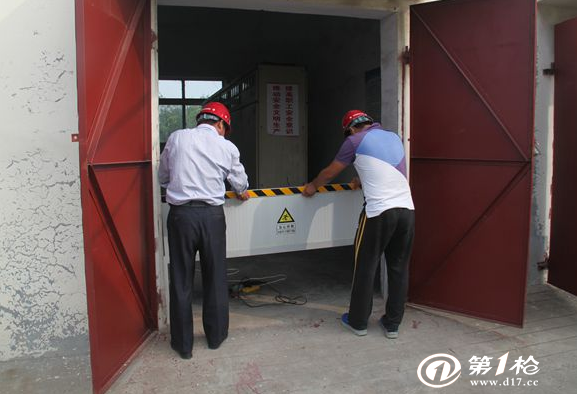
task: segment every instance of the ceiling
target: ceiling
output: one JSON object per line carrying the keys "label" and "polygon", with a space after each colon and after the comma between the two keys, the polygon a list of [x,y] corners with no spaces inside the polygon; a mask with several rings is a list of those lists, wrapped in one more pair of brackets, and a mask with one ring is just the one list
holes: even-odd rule
{"label": "ceiling", "polygon": [[[381,19],[397,9],[395,0],[359,0],[355,1],[345,0],[317,0],[313,1],[301,0],[241,0],[158,0],[158,5],[185,6],[216,8],[223,8],[294,13],[349,17],[368,19]],[[358,6],[360,2],[364,6]]]}

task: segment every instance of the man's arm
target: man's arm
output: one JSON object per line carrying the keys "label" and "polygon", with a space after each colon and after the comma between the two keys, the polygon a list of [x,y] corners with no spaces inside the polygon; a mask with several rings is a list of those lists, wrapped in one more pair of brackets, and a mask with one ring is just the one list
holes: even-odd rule
{"label": "man's arm", "polygon": [[328,183],[344,170],[348,165],[334,159],[329,166],[320,171],[320,172],[314,180],[306,184],[303,191],[303,195],[306,197],[310,197],[314,195],[319,187],[323,185]]}
{"label": "man's arm", "polygon": [[233,157],[231,169],[227,177],[227,179],[235,192],[238,199],[245,202],[249,197],[247,190],[248,188],[248,178],[244,168],[240,161],[240,154],[236,148],[233,151]]}

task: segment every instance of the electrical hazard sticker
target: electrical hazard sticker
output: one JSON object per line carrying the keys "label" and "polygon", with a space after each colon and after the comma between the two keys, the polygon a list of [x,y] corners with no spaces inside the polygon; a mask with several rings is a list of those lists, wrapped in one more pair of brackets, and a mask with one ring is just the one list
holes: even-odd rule
{"label": "electrical hazard sticker", "polygon": [[282,213],[277,222],[277,235],[286,234],[294,234],[296,231],[296,223],[294,219],[287,209],[285,208]]}
{"label": "electrical hazard sticker", "polygon": [[285,208],[279,219],[277,223],[293,223],[295,222],[292,216],[286,208]]}

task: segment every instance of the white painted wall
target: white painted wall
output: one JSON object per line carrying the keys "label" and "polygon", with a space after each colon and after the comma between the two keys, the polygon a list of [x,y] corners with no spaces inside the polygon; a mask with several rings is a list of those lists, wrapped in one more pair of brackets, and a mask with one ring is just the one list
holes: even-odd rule
{"label": "white painted wall", "polygon": [[538,271],[537,263],[544,261],[549,254],[550,238],[551,188],[553,165],[553,127],[554,105],[554,77],[543,75],[543,70],[549,68],[554,61],[554,26],[563,21],[577,16],[577,0],[572,7],[564,6],[565,2],[547,1],[538,2],[537,23],[537,63],[536,86],[535,119],[535,157],[534,180],[530,248],[529,271],[529,284],[544,283],[546,279],[546,271]]}
{"label": "white painted wall", "polygon": [[228,0],[158,0],[158,5],[186,6],[220,8],[229,8],[262,11],[285,12],[290,13],[335,16],[341,16],[370,19],[380,19],[386,15],[388,11],[395,11],[400,3],[406,0],[295,0],[252,0],[248,1]]}
{"label": "white painted wall", "polygon": [[0,110],[2,114],[0,124],[0,288],[0,360],[54,353],[59,355],[88,353],[87,314],[81,217],[78,144],[71,142],[71,133],[77,133],[77,112],[74,0],[2,0],[0,7]]}
{"label": "white painted wall", "polygon": [[[155,235],[155,265],[158,309],[157,314],[158,327],[159,331],[164,332],[168,331],[169,312],[168,308],[169,302],[169,281],[168,266],[165,262],[165,256],[168,256],[167,245],[164,240],[167,235],[165,230],[166,224],[162,209],[160,193],[153,193],[153,199],[154,203],[153,207]],[[157,175],[160,162],[160,140],[159,125],[158,102],[158,80],[159,76],[158,61],[158,39],[152,43],[151,54],[151,107],[152,123],[151,127],[152,135],[152,160],[153,186],[152,190],[160,190],[160,186]],[[157,0],[151,0],[151,27],[153,31],[158,37],[158,23]]]}

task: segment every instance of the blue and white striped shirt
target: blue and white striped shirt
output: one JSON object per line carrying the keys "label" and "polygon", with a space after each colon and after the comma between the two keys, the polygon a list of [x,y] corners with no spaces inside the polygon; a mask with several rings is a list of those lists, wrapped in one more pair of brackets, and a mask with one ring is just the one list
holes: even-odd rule
{"label": "blue and white striped shirt", "polygon": [[240,154],[236,146],[219,134],[213,126],[206,124],[202,124],[193,129],[184,129],[175,131],[170,135],[160,158],[159,177],[160,184],[167,189],[166,199],[168,203],[175,205],[181,205],[190,201],[201,201],[216,206],[224,204],[225,188],[224,179],[228,181],[235,192],[242,193],[248,189],[248,179],[243,166],[240,162]]}

